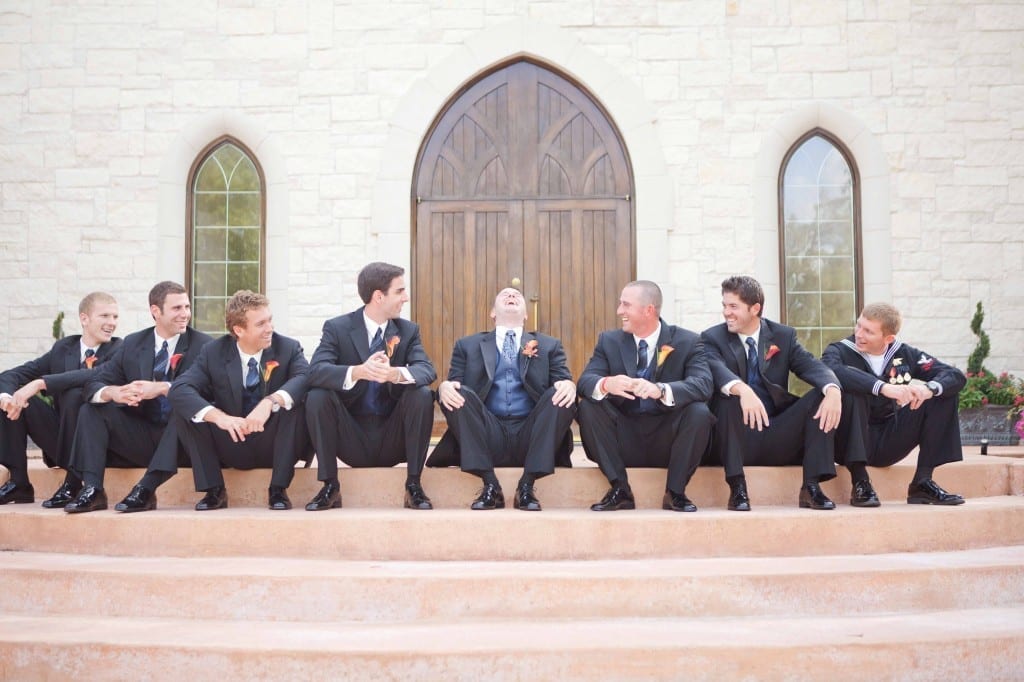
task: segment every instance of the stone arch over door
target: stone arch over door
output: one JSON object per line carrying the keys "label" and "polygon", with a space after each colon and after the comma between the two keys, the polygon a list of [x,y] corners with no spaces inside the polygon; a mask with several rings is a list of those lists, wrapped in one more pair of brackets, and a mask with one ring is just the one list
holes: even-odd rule
{"label": "stone arch over door", "polygon": [[413,317],[422,327],[427,352],[445,377],[451,348],[458,337],[491,327],[488,312],[495,293],[506,285],[518,286],[526,295],[530,317],[526,326],[561,338],[574,376],[580,374],[599,331],[616,326],[615,307],[621,285],[636,275],[636,244],[632,172],[624,144],[614,125],[593,97],[569,79],[535,60],[520,59],[500,65],[476,79],[449,100],[427,135],[415,164],[413,191],[412,267]]}

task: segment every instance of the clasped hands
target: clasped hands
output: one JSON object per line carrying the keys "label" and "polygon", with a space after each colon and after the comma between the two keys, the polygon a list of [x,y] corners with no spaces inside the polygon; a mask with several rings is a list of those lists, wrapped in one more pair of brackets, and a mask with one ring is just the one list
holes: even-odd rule
{"label": "clasped hands", "polygon": [[104,389],[103,397],[111,401],[133,407],[137,407],[145,400],[151,400],[161,396],[166,396],[171,385],[164,381],[153,381],[137,380],[128,384],[117,386],[109,386]]}
{"label": "clasped hands", "polygon": [[246,417],[236,417],[217,409],[212,410],[204,417],[205,421],[209,421],[219,428],[228,432],[234,442],[244,442],[246,436],[255,433],[262,432],[266,423],[270,417],[272,412],[271,400],[265,398],[259,402]]}
{"label": "clasped hands", "polygon": [[11,421],[17,420],[20,416],[22,411],[28,407],[29,402],[36,394],[45,389],[45,382],[41,379],[37,379],[27,383],[26,385],[19,389],[11,396],[0,399],[0,411],[3,411]]}
{"label": "clasped hands", "polygon": [[622,397],[629,400],[639,399],[661,399],[662,391],[658,384],[642,378],[631,377],[623,374],[604,377],[602,389],[605,393]]}
{"label": "clasped hands", "polygon": [[390,361],[384,351],[379,351],[372,354],[363,364],[352,366],[352,381],[365,380],[380,383],[401,383],[404,378],[399,368],[390,365]]}
{"label": "clasped hands", "polygon": [[897,405],[902,408],[909,405],[912,410],[916,410],[927,400],[933,397],[933,393],[927,385],[923,384],[897,385],[889,384],[885,384],[880,391],[882,395],[896,401]]}

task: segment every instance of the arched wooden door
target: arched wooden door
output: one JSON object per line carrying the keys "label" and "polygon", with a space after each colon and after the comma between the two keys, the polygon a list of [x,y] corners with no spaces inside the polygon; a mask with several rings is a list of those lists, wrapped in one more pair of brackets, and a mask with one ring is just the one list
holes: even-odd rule
{"label": "arched wooden door", "polygon": [[484,76],[451,102],[427,138],[416,165],[412,281],[413,319],[420,324],[426,348],[441,378],[446,377],[453,343],[463,335],[492,328],[489,312],[496,293],[506,286],[518,286],[527,298],[530,318],[526,326],[562,339],[575,378],[589,359],[599,331],[617,326],[615,311],[621,286],[635,277],[634,216],[631,203],[632,175],[623,144],[607,117],[590,97],[566,79],[534,63],[521,60]]}

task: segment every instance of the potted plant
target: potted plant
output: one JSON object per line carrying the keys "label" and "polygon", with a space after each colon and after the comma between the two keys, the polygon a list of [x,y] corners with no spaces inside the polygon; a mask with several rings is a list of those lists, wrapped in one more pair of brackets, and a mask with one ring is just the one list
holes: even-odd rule
{"label": "potted plant", "polygon": [[987,370],[982,363],[989,353],[989,338],[981,327],[984,317],[983,305],[979,301],[970,327],[980,340],[968,360],[966,385],[959,394],[959,405],[961,440],[964,445],[979,444],[983,438],[993,445],[1017,445],[1020,437],[1014,423],[1021,415],[1024,404],[1024,382],[1006,371],[998,375]]}

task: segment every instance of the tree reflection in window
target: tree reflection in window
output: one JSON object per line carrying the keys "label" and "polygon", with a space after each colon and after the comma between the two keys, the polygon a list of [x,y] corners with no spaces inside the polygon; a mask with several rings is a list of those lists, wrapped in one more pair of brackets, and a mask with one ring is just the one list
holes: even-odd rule
{"label": "tree reflection in window", "polygon": [[214,334],[224,333],[224,310],[227,299],[238,289],[262,290],[262,249],[264,223],[262,174],[255,161],[240,145],[226,139],[212,148],[197,167],[191,187],[191,288],[193,303],[193,324],[197,329]]}

